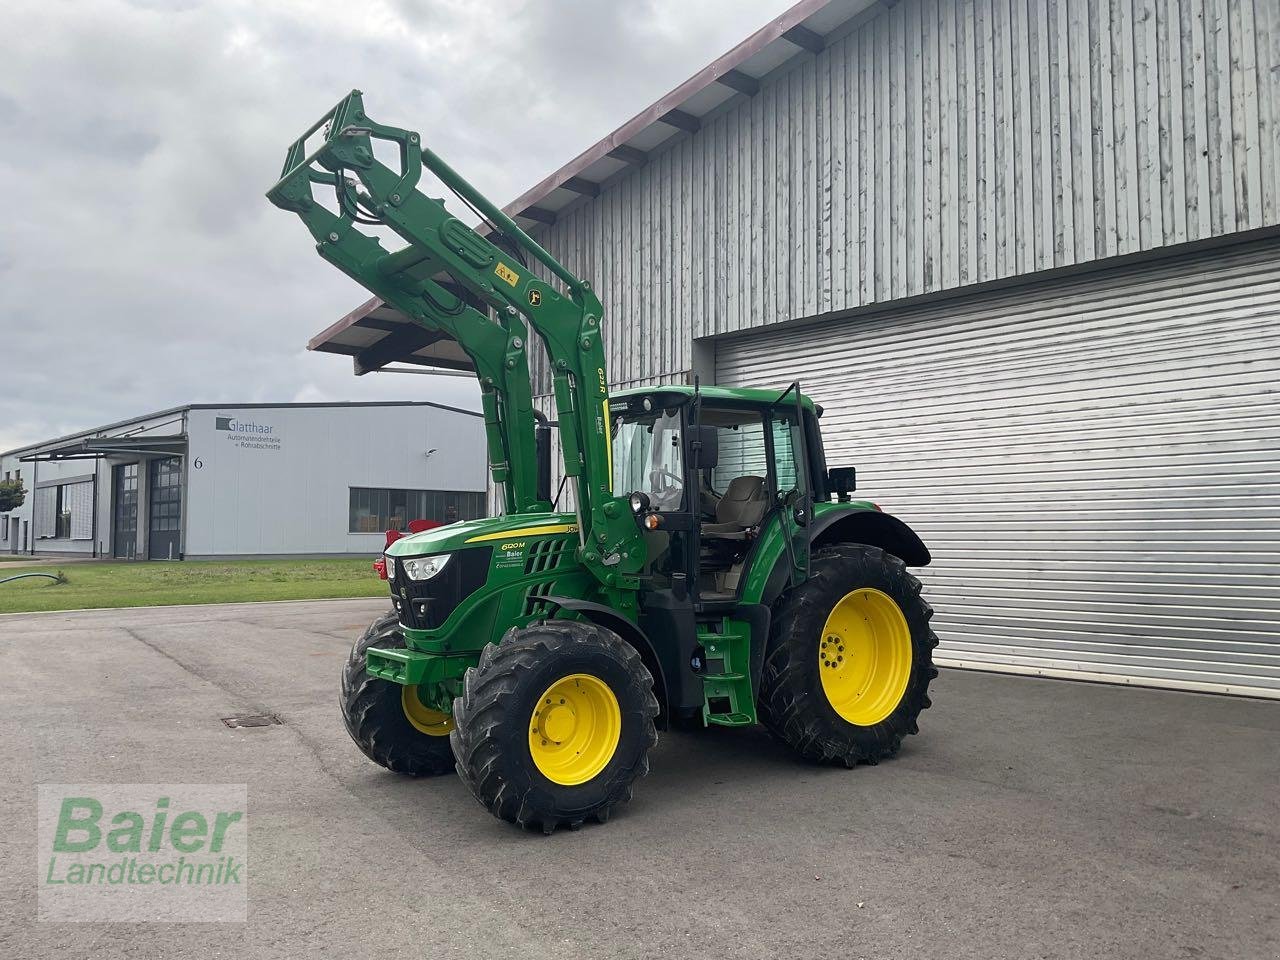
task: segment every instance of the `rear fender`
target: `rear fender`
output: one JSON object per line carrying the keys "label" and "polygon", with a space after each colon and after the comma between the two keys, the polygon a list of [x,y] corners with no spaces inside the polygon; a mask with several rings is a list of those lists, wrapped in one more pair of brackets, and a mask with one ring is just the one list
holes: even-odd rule
{"label": "rear fender", "polygon": [[[927,566],[931,561],[930,552],[918,535],[904,522],[891,515],[869,507],[832,504],[824,510],[821,504],[810,526],[810,544],[813,551],[833,543],[855,543],[877,547],[897,557],[909,566]],[[767,565],[770,571],[758,601],[769,605],[786,589],[788,564],[780,539],[778,545],[769,551],[762,551],[757,559]]]}
{"label": "rear fender", "polygon": [[845,510],[835,509],[820,512],[815,518],[811,531],[811,546],[815,549],[830,543],[839,542],[858,543],[878,547],[896,556],[909,566],[927,566],[931,561],[930,552],[918,535],[904,522],[889,514],[873,509],[854,508]]}

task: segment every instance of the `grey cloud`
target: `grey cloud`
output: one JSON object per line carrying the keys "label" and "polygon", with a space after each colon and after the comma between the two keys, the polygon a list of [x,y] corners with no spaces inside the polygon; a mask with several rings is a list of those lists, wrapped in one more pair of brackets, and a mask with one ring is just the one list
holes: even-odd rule
{"label": "grey cloud", "polygon": [[5,5],[6,50],[0,64],[0,178],[6,186],[0,231],[0,449],[183,402],[396,398],[432,398],[475,406],[475,386],[455,378],[379,375],[355,379],[345,359],[303,351],[306,340],[365,298],[365,292],[318,259],[302,226],[264,201],[291,138],[353,86],[361,88],[374,115],[421,130],[436,149],[501,203],[518,194],[785,8],[783,0],[631,3],[411,0],[365,3],[95,0],[18,0]]}

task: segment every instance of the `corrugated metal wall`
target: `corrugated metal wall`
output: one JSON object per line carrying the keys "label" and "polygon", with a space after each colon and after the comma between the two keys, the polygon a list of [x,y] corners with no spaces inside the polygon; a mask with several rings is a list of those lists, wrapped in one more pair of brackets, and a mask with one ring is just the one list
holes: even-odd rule
{"label": "corrugated metal wall", "polygon": [[689,368],[692,339],[1280,223],[1280,2],[1266,0],[905,0],[855,25],[819,55],[803,54],[766,81],[755,98],[745,98],[538,234],[552,252],[598,287],[605,304],[612,377],[619,384],[679,376]]}
{"label": "corrugated metal wall", "polygon": [[1241,250],[1030,287],[1018,293],[899,311],[816,330],[805,326],[721,344],[717,359],[720,381],[746,385],[780,384],[798,378],[826,409],[822,422],[830,464],[857,464],[860,492],[914,526],[933,551],[935,563],[919,572],[936,612],[939,663],[1280,696],[1280,255],[1280,240]]}

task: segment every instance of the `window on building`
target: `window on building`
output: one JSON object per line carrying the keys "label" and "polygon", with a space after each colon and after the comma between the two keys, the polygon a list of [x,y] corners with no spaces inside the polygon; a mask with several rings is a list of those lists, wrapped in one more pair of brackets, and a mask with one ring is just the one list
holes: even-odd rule
{"label": "window on building", "polygon": [[483,492],[471,492],[367,488],[351,487],[350,491],[349,512],[349,531],[353,533],[375,533],[387,530],[405,530],[410,521],[421,519],[445,523],[485,516],[486,496]]}
{"label": "window on building", "polygon": [[41,487],[35,493],[36,539],[92,539],[93,483],[90,479],[62,484],[53,484]]}
{"label": "window on building", "polygon": [[0,541],[7,542],[9,538],[9,533],[10,519],[8,515],[4,515],[0,520]]}
{"label": "window on building", "polygon": [[54,536],[56,529],[56,520],[57,490],[56,486],[38,488],[35,492],[34,509],[34,515],[37,539],[46,539]]}
{"label": "window on building", "polygon": [[60,485],[55,488],[57,493],[55,520],[55,537],[69,540],[71,533],[71,508],[68,485]]}

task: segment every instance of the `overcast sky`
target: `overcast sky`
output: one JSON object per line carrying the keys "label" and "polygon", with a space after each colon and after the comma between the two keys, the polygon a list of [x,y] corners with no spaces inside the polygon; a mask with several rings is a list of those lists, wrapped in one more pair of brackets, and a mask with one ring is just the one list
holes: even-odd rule
{"label": "overcast sky", "polygon": [[354,86],[375,119],[423,131],[425,141],[500,204],[506,203],[790,6],[786,0],[390,0],[341,4],[300,0],[6,0],[0,62],[0,450],[186,402],[433,399],[475,407],[479,395],[467,379],[376,374],[356,379],[347,358],[305,352],[305,341],[365,299],[361,289],[318,258],[300,220],[269,205],[262,194],[275,181],[288,143]]}

